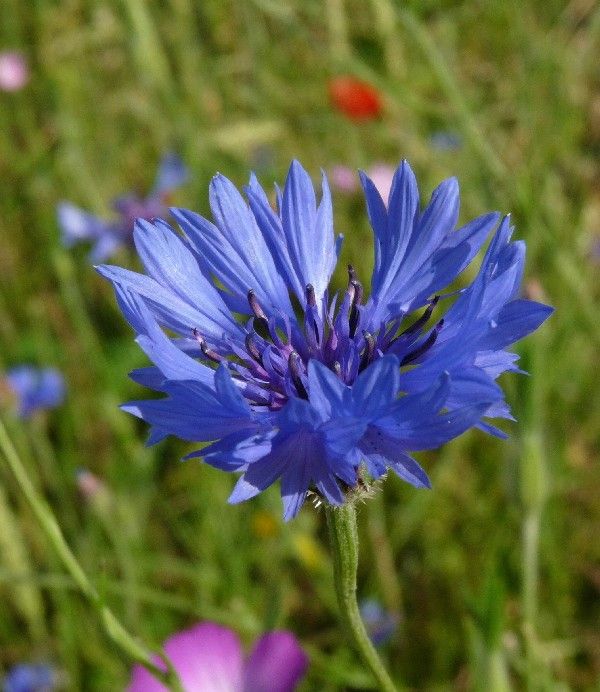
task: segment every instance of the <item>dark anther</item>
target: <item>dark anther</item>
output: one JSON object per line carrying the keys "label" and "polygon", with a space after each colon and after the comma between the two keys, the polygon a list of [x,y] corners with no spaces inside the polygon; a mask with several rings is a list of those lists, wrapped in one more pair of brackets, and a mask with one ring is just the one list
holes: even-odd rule
{"label": "dark anther", "polygon": [[292,350],[288,360],[288,364],[292,381],[300,398],[308,399],[308,393],[302,382],[300,375],[300,357],[298,353]]}
{"label": "dark anther", "polygon": [[360,281],[354,279],[351,283],[354,288],[354,296],[353,303],[360,305],[362,303],[363,293],[363,287]]}
{"label": "dark anther", "polygon": [[[313,285],[309,283],[306,287],[306,295],[307,305],[311,307],[315,307],[317,303],[316,302],[316,296]],[[312,327],[314,334],[315,340],[318,344],[320,339],[319,328],[316,320],[312,318]]]}
{"label": "dark anther", "polygon": [[262,357],[260,352],[252,335],[253,334],[247,334],[245,338],[245,343],[246,349],[249,355],[258,363],[262,366]]}
{"label": "dark anther", "polygon": [[440,296],[436,295],[432,300],[430,304],[426,309],[421,317],[415,321],[412,325],[402,332],[402,335],[411,334],[419,330],[427,323],[431,316],[435,307],[439,300]]}
{"label": "dark anther", "polygon": [[250,289],[247,294],[248,302],[252,311],[255,316],[257,324],[256,326],[261,328],[269,333],[269,327],[268,320],[257,299],[254,290]]}
{"label": "dark anther", "polygon": [[253,313],[257,318],[267,320],[267,318],[259,303],[254,290],[250,289],[247,295],[248,302],[250,306]]}
{"label": "dark anther", "polygon": [[401,361],[401,366],[409,364],[425,353],[434,344],[443,325],[444,321],[442,318],[436,325],[426,340],[418,347],[411,352],[408,353]]}
{"label": "dark anther", "polygon": [[312,284],[308,284],[306,287],[306,296],[307,304],[312,307],[316,306],[316,296],[314,288]]}
{"label": "dark anther", "polygon": [[340,378],[341,378],[341,366],[339,362],[338,361],[334,361],[331,367],[334,373]]}
{"label": "dark anther", "polygon": [[355,335],[359,320],[359,312],[358,307],[361,303],[363,295],[363,288],[361,283],[356,280],[352,280],[350,285],[352,286],[354,290],[351,311],[350,309],[349,326],[349,330],[351,339]]}
{"label": "dark anther", "polygon": [[359,366],[359,372],[361,372],[368,366],[371,361],[374,354],[376,344],[375,339],[371,333],[365,331],[363,334],[366,344],[366,346],[363,352]]}
{"label": "dark anther", "polygon": [[209,359],[219,364],[223,359],[223,357],[213,350],[209,348],[207,343],[203,336],[199,332],[197,328],[193,328],[192,332],[196,340],[200,346],[201,351],[204,356]]}

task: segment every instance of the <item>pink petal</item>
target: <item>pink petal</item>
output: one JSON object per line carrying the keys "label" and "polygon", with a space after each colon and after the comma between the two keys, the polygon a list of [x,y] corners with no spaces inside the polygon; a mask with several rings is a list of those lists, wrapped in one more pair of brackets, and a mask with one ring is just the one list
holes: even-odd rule
{"label": "pink petal", "polygon": [[[224,627],[209,622],[200,624],[174,635],[166,641],[165,650],[180,678],[184,692],[239,692],[242,688],[242,671],[243,663],[241,645],[235,633]],[[143,669],[136,665],[128,692],[164,692],[166,688],[156,681]]]}
{"label": "pink petal", "polygon": [[358,176],[356,171],[344,165],[335,165],[331,170],[330,175],[330,179],[333,187],[341,192],[348,193],[353,193],[359,189]]}
{"label": "pink petal", "polygon": [[[168,692],[167,688],[159,682],[145,668],[140,665],[135,665],[133,669],[131,681],[127,689],[127,692]],[[155,657],[153,657],[153,661],[158,667],[165,669],[164,664]]]}
{"label": "pink petal", "polygon": [[308,658],[292,633],[284,631],[267,633],[257,642],[246,664],[243,692],[292,692],[307,670],[308,664]]}
{"label": "pink petal", "polygon": [[27,82],[29,78],[29,69],[25,57],[19,52],[8,52],[0,53],[0,90],[9,91],[16,91],[22,88]]}

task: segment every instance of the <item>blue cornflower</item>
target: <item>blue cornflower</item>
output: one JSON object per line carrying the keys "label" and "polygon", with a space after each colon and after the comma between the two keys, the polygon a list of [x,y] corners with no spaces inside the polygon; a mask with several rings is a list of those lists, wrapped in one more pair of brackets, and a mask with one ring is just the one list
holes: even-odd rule
{"label": "blue cornflower", "polygon": [[56,676],[53,670],[50,666],[43,664],[26,664],[22,663],[14,666],[8,673],[3,681],[3,688],[4,692],[50,692],[55,688],[56,680]]}
{"label": "blue cornflower", "polygon": [[38,410],[54,408],[62,403],[65,393],[65,386],[63,376],[55,368],[46,368],[42,369],[27,365],[22,365],[10,369],[5,376],[5,380],[9,388],[17,399],[18,413],[20,417],[27,418]]}
{"label": "blue cornflower", "polygon": [[387,611],[376,599],[369,599],[361,602],[360,607],[360,614],[372,641],[375,646],[381,646],[390,641],[398,627],[399,621],[399,616],[395,613]]}
{"label": "blue cornflower", "polygon": [[121,246],[132,244],[134,223],[137,218],[151,219],[168,215],[168,197],[173,190],[185,183],[189,173],[180,158],[172,153],[168,153],[161,161],[153,188],[145,198],[135,193],[128,193],[114,200],[113,207],[118,215],[117,220],[110,222],[88,213],[66,201],[60,202],[57,206],[57,216],[62,235],[63,244],[68,248],[81,241],[94,243],[89,257],[94,262],[102,262],[111,257]]}
{"label": "blue cornflower", "polygon": [[459,135],[453,132],[445,131],[436,131],[430,135],[429,142],[432,147],[441,151],[449,151],[458,149],[462,146],[462,141]]}
{"label": "blue cornflower", "polygon": [[[338,258],[342,237],[334,238],[331,198],[325,175],[318,205],[310,178],[298,162],[293,162],[275,212],[254,175],[246,188],[247,204],[228,178],[218,174],[210,184],[210,202],[215,223],[184,209],[170,210],[184,233],[177,233],[164,221],[137,220],[134,238],[146,275],[113,266],[99,266],[99,272],[113,282],[121,309],[137,335],[137,341],[155,365],[131,373],[133,380],[166,395],[161,399],[130,402],[123,408],[151,424],[150,444],[170,434],[191,441],[212,442],[191,455],[223,470],[242,473],[229,500],[233,503],[251,498],[280,478],[286,520],[296,515],[310,490],[330,504],[344,504],[348,491],[391,470],[416,487],[430,487],[429,478],[409,453],[437,447],[474,426],[501,435],[485,419],[511,416],[496,378],[504,371],[517,371],[515,356],[504,349],[541,325],[552,308],[517,297],[524,263],[524,242],[511,242],[511,220],[487,213],[455,231],[460,206],[457,180],[447,179],[434,191],[430,203],[421,212],[416,179],[406,161],[396,170],[387,207],[370,178],[361,175],[375,242],[375,263],[368,300],[356,270],[349,266],[346,291],[332,296],[327,289]],[[463,291],[441,294],[469,263],[495,228],[495,232],[476,279]]]}

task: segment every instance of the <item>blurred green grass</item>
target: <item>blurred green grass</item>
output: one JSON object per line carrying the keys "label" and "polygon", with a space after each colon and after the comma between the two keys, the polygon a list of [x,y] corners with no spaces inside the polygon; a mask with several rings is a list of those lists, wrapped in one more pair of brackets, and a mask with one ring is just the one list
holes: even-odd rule
{"label": "blurred green grass", "polygon": [[[512,212],[518,236],[528,241],[527,290],[558,308],[551,321],[521,347],[523,366],[532,377],[504,381],[517,419],[505,443],[472,432],[440,451],[422,456],[435,490],[421,493],[389,477],[377,499],[361,510],[361,596],[374,595],[403,614],[400,631],[384,653],[395,676],[414,689],[593,689],[600,674],[598,521],[600,401],[596,367],[600,338],[598,264],[589,251],[600,232],[599,6],[590,0],[503,3],[381,0],[168,2],[68,0],[64,2],[0,3],[0,48],[23,48],[32,64],[32,81],[21,93],[0,94],[0,366],[29,362],[58,364],[68,377],[69,399],[61,409],[23,425],[6,414],[11,435],[34,480],[52,504],[71,546],[103,595],[133,633],[154,644],[197,618],[215,619],[235,627],[248,641],[263,629],[285,626],[297,633],[313,657],[306,690],[364,689],[370,683],[339,634],[321,512],[306,508],[293,524],[282,526],[276,490],[238,507],[224,505],[233,479],[202,465],[177,462],[187,449],[175,440],[144,449],[145,428],[118,411],[117,404],[140,393],[125,374],[144,362],[105,285],[90,267],[83,247],[69,253],[61,248],[53,209],[60,198],[105,215],[110,199],[125,190],[150,186],[160,154],[176,149],[193,171],[192,181],[177,194],[177,203],[207,213],[207,183],[218,169],[242,185],[253,167],[264,182],[282,180],[291,157],[298,156],[313,174],[340,162],[357,168],[407,157],[417,170],[425,197],[448,174],[460,179],[464,220],[491,208]],[[6,470],[0,464],[0,515],[4,527],[0,558],[0,671],[21,660],[50,660],[67,673],[69,690],[114,690],[125,686],[130,665],[106,638],[89,606],[77,595]],[[380,120],[356,125],[332,110],[327,100],[327,79],[347,71],[373,82],[385,96],[385,114]],[[367,277],[369,232],[359,201],[335,196],[337,229],[346,234],[344,256]],[[108,506],[85,503],[77,491],[75,473],[84,465],[108,485]],[[438,151],[428,141],[436,130],[457,133],[464,144],[457,150]],[[135,262],[124,252],[119,262]]]}

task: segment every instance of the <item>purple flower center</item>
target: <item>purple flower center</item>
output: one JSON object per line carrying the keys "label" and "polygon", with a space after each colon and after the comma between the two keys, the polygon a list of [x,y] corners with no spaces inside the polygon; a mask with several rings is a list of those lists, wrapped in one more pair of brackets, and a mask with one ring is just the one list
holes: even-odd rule
{"label": "purple flower center", "polygon": [[[368,305],[363,305],[364,289],[352,265],[348,265],[348,282],[341,305],[337,305],[337,293],[327,308],[320,311],[312,284],[306,286],[306,305],[301,319],[295,322],[282,312],[268,315],[259,302],[254,290],[248,290],[247,299],[252,316],[246,326],[245,350],[230,341],[230,353],[220,353],[213,349],[196,328],[192,329],[193,336],[200,348],[200,359],[217,364],[227,360],[234,378],[245,382],[244,397],[257,409],[280,410],[290,397],[308,399],[308,363],[313,358],[325,364],[347,385],[351,385],[359,374],[375,360],[386,353],[393,353],[399,357],[401,366],[413,365],[433,346],[443,325],[443,319],[438,321],[432,329],[425,329],[440,298],[435,296],[418,319],[401,332],[400,328],[406,317],[404,313],[384,324],[374,333],[361,328],[361,324],[368,322]],[[327,295],[322,304],[327,307]]]}
{"label": "purple flower center", "polygon": [[150,221],[165,216],[168,211],[162,196],[158,195],[152,194],[145,198],[135,194],[130,194],[116,200],[114,204],[116,211],[120,214],[121,218],[120,222],[117,226],[117,232],[129,239],[133,234],[136,219],[142,219]]}

